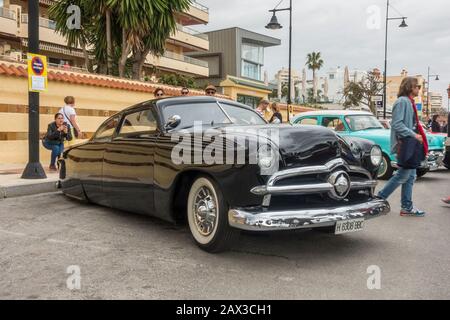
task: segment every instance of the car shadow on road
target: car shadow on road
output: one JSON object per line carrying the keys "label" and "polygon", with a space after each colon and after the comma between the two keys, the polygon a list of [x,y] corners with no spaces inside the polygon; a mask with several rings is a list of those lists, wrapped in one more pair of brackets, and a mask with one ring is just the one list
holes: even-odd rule
{"label": "car shadow on road", "polygon": [[[324,258],[333,259],[334,263],[352,257],[356,257],[363,252],[369,252],[373,249],[382,250],[386,241],[371,236],[364,231],[352,234],[338,236],[310,230],[274,232],[265,233],[241,232],[239,238],[229,251],[213,255],[208,254],[197,248],[191,237],[187,224],[180,224],[176,225],[156,218],[104,207],[93,204],[83,204],[83,206],[95,208],[94,212],[97,212],[108,219],[108,224],[123,225],[133,233],[145,234],[144,238],[136,236],[136,241],[142,242],[141,252],[147,250],[145,242],[151,243],[164,236],[164,245],[168,253],[173,250],[177,250],[178,254],[185,254],[187,258],[199,259],[203,264],[209,260],[225,260],[230,263],[234,261],[251,265],[257,260],[261,263],[270,263],[278,261],[301,261],[307,259],[308,264],[323,264]],[[136,249],[133,244],[131,249]]]}

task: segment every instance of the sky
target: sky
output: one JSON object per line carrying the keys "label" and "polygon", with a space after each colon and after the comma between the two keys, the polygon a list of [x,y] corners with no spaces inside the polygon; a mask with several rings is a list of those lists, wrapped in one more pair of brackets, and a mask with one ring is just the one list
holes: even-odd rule
{"label": "sky", "polygon": [[[384,70],[384,57],[386,0],[293,0],[293,38],[292,61],[293,68],[300,71],[304,68],[307,52],[321,51],[325,64],[319,74],[323,74],[331,68],[348,66],[350,69],[371,70],[375,67]],[[440,74],[440,81],[431,80],[430,91],[443,93],[444,99],[444,107],[447,107],[447,89],[450,83],[450,0],[391,0],[390,18],[406,16],[409,28],[398,28],[401,21],[394,20],[389,22],[388,51],[388,75],[399,75],[402,69],[407,69],[410,75],[427,75],[428,66],[431,66],[431,74]],[[289,16],[288,12],[277,12],[278,19],[284,28],[280,30],[270,30],[263,28],[270,20],[272,14],[267,11],[276,7],[280,0],[196,0],[210,9],[210,23],[205,26],[195,26],[197,30],[208,31],[236,26],[278,38],[282,40],[281,46],[266,49],[264,69],[268,71],[269,79],[273,78],[275,73],[283,67],[288,67],[288,52]],[[279,8],[289,7],[289,0],[283,0]],[[313,77],[308,70],[308,79]]]}

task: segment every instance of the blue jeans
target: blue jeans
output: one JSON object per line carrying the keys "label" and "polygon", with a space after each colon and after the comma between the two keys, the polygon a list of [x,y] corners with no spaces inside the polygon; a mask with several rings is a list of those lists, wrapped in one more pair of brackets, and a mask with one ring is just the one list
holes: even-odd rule
{"label": "blue jeans", "polygon": [[57,165],[56,164],[56,161],[64,151],[64,144],[56,144],[56,145],[48,143],[47,141],[43,141],[43,145],[47,150],[51,150],[52,151],[51,156],[51,161],[50,165],[53,166]]}
{"label": "blue jeans", "polygon": [[417,176],[416,173],[416,169],[406,169],[400,168],[395,174],[388,182],[383,189],[379,192],[378,196],[384,199],[388,199],[391,194],[400,186],[402,186],[401,199],[401,205],[403,210],[409,211],[413,210],[413,203],[412,199],[413,191],[413,186]]}

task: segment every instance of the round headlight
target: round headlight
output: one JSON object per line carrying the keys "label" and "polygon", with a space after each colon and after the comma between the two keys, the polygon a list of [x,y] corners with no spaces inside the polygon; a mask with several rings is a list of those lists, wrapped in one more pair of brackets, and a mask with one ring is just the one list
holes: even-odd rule
{"label": "round headlight", "polygon": [[383,157],[381,148],[378,146],[373,146],[371,150],[370,155],[371,162],[373,166],[377,167],[381,164],[382,160]]}

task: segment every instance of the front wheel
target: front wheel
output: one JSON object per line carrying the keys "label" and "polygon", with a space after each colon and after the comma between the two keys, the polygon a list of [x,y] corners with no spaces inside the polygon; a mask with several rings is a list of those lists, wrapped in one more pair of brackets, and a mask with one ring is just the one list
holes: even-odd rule
{"label": "front wheel", "polygon": [[383,180],[388,180],[392,177],[394,170],[391,164],[390,158],[385,154],[383,154],[383,158],[378,172],[378,179]]}
{"label": "front wheel", "polygon": [[417,169],[417,177],[420,178],[426,175],[429,171],[428,169]]}
{"label": "front wheel", "polygon": [[218,185],[208,177],[199,177],[194,182],[191,187],[188,197],[187,211],[189,228],[192,236],[196,244],[202,249],[211,253],[218,253],[226,250],[231,246],[238,234],[238,231],[231,228],[228,222],[228,206]]}

